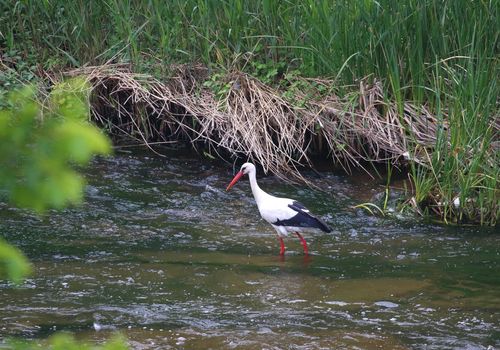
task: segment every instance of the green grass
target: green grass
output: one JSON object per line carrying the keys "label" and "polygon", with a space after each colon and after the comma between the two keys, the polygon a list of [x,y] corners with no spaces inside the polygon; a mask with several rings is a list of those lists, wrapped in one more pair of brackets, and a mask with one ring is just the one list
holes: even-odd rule
{"label": "green grass", "polygon": [[[498,118],[499,34],[500,2],[496,0],[408,0],[404,1],[382,0],[331,0],[245,1],[241,0],[101,1],[33,1],[0,4],[0,55],[12,54],[35,60],[45,69],[111,62],[132,62],[135,70],[164,75],[169,64],[201,62],[215,69],[242,69],[271,84],[288,72],[310,77],[324,76],[336,79],[339,86],[354,84],[364,77],[382,80],[386,89],[387,100],[397,104],[402,117],[404,100],[425,106],[449,125],[448,129],[441,128],[433,153],[429,155],[431,167],[413,166],[410,170],[414,183],[415,197],[419,203],[442,202],[442,208],[435,208],[446,219],[474,219],[486,224],[495,224],[499,213],[498,199],[499,155],[490,149],[492,142],[499,139],[490,125],[494,118]],[[457,195],[464,206],[458,209],[451,204]]]}

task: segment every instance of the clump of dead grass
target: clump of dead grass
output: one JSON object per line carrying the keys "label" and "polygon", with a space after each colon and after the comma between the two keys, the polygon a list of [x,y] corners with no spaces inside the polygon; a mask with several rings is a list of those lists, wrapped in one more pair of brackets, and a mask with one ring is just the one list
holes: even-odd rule
{"label": "clump of dead grass", "polygon": [[[157,143],[191,142],[196,148],[201,144],[214,153],[223,152],[231,156],[244,158],[262,165],[266,172],[271,172],[290,180],[304,180],[298,170],[299,166],[311,165],[311,156],[329,153],[334,161],[349,170],[351,166],[361,166],[361,161],[390,161],[395,164],[406,163],[410,158],[425,165],[425,158],[413,153],[417,144],[423,149],[431,147],[435,141],[437,121],[425,107],[404,103],[402,117],[396,106],[386,101],[380,81],[369,85],[363,80],[359,85],[356,98],[342,98],[331,92],[308,99],[303,91],[295,91],[296,101],[306,101],[299,105],[283,97],[283,92],[269,86],[242,72],[232,72],[223,77],[227,92],[222,97],[202,84],[209,77],[208,70],[200,66],[173,66],[171,79],[163,82],[147,75],[134,73],[125,65],[107,65],[73,70],[67,75],[85,75],[93,87],[92,117],[112,134],[121,137],[125,136],[150,146]],[[329,87],[325,91],[332,91],[333,80],[307,80],[315,86]]]}

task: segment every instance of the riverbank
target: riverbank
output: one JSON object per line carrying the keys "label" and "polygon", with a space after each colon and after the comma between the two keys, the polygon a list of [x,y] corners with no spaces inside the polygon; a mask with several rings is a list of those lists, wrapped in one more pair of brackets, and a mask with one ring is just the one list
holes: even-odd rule
{"label": "riverbank", "polygon": [[217,5],[209,1],[174,2],[169,6],[155,2],[130,6],[119,2],[68,4],[56,1],[49,3],[24,3],[12,8],[2,8],[0,96],[19,80],[49,80],[57,76],[83,74],[91,81],[93,88],[92,110],[95,119],[110,133],[125,135],[142,143],[186,141],[212,156],[252,158],[269,171],[287,178],[300,177],[296,167],[310,164],[314,157],[328,158],[347,169],[371,162],[384,162],[407,169],[412,185],[400,206],[437,216],[448,222],[464,222],[495,225],[500,211],[498,183],[500,176],[498,90],[498,59],[494,52],[499,33],[496,23],[498,8],[494,2],[471,3],[467,1],[448,3],[434,1],[399,4],[390,1],[325,4],[313,2],[234,2]]}

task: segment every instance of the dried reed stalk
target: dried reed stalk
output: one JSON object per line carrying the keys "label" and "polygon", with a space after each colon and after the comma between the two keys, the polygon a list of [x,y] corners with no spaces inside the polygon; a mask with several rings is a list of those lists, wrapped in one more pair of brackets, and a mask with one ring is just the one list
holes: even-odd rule
{"label": "dried reed stalk", "polygon": [[[380,81],[370,85],[360,83],[357,102],[340,98],[333,93],[309,99],[298,90],[296,98],[305,100],[304,106],[299,107],[282,97],[282,93],[241,72],[230,73],[225,77],[229,88],[224,98],[218,97],[202,84],[208,77],[208,70],[199,66],[178,66],[173,68],[174,74],[167,82],[161,82],[147,75],[132,73],[127,65],[107,65],[96,67],[87,67],[71,71],[67,75],[86,75],[93,89],[92,116],[112,134],[119,136],[126,136],[145,144],[190,141],[195,145],[201,142],[217,152],[223,151],[261,164],[266,172],[270,172],[289,180],[304,180],[297,167],[311,164],[310,155],[321,152],[329,153],[334,160],[349,170],[351,165],[360,166],[360,161],[389,161],[400,165],[411,159],[425,165],[427,160],[418,154],[410,154],[414,149],[431,149],[436,137],[437,119],[423,106],[418,107],[404,102],[402,116],[396,106],[385,100]],[[315,84],[331,88],[335,82],[327,80],[315,80]]]}

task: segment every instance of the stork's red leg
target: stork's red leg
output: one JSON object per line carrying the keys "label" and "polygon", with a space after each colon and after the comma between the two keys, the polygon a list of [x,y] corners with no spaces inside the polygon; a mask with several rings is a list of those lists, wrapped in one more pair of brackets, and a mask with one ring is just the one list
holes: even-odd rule
{"label": "stork's red leg", "polygon": [[304,254],[307,255],[308,255],[308,248],[307,244],[305,240],[299,232],[296,232],[296,234],[300,240],[303,247]]}
{"label": "stork's red leg", "polygon": [[283,239],[281,236],[278,237],[280,241],[280,255],[282,255],[283,256],[285,252],[285,247]]}

